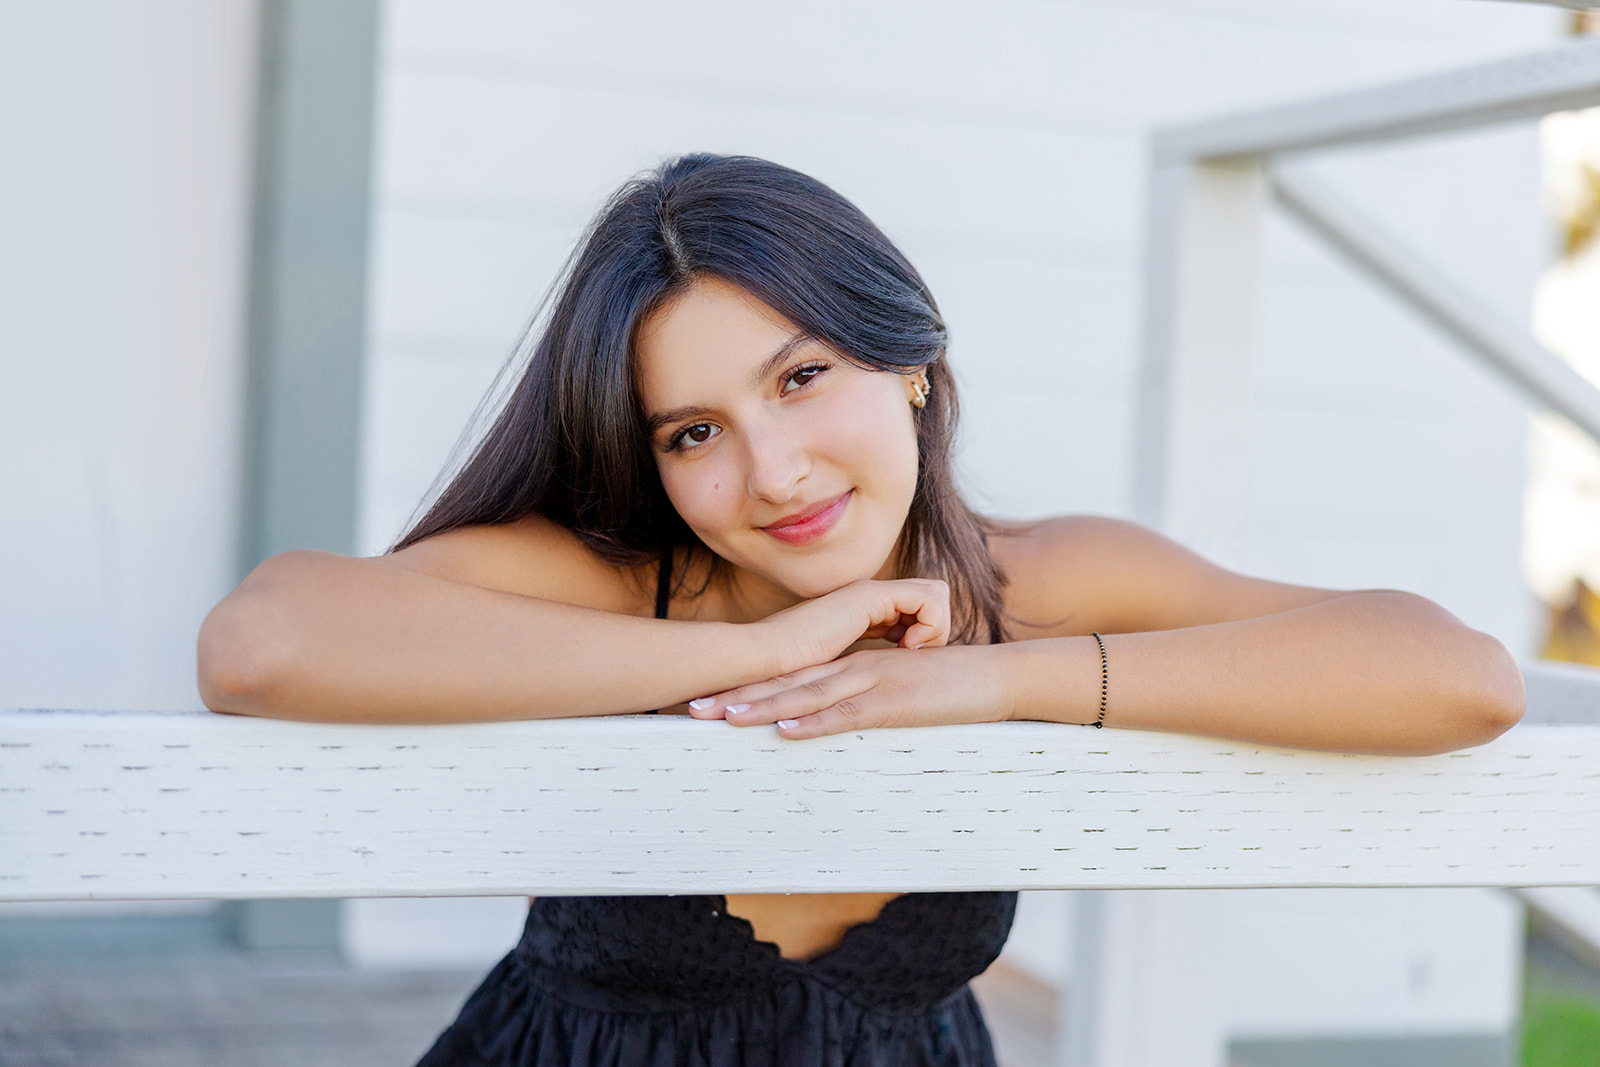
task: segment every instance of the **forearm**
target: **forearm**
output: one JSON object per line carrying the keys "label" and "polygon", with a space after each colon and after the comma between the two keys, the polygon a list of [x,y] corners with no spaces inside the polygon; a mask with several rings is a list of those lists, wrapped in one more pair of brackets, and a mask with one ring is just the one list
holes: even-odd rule
{"label": "forearm", "polygon": [[200,634],[201,695],[213,710],[299,719],[376,722],[445,722],[607,714],[665,706],[767,676],[780,666],[751,626],[657,620],[576,607],[453,582],[376,561],[305,555],[286,567],[253,576],[211,614]]}
{"label": "forearm", "polygon": [[[1110,675],[1106,726],[1191,733],[1300,748],[1402,754],[1446,751],[1488,741],[1518,720],[1524,703],[1520,676],[1509,654],[1496,640],[1468,628],[1430,601],[1401,592],[1355,593],[1291,611],[1232,622],[1183,629],[1106,636]],[[1092,636],[1019,642],[1006,647],[1009,708],[1015,717],[1084,723],[1093,721],[1099,709],[1101,662]]]}

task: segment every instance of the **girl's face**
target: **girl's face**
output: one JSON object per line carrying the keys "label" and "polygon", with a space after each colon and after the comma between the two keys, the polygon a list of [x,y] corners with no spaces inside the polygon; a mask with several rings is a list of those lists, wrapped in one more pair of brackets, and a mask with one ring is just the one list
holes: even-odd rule
{"label": "girl's face", "polygon": [[661,480],[676,510],[707,547],[736,566],[776,583],[802,599],[819,596],[857,579],[890,576],[894,554],[915,489],[918,461],[910,375],[868,370],[847,361],[745,291],[720,280],[704,277],[641,324],[635,347],[637,383]]}

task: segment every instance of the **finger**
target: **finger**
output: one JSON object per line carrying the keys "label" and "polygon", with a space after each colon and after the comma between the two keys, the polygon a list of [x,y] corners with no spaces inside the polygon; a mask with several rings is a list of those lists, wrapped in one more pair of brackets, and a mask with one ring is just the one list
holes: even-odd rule
{"label": "finger", "polygon": [[779,693],[841,671],[846,667],[840,660],[813,666],[709,696],[690,701],[688,705],[691,716],[701,719],[720,719],[725,717],[729,708],[749,705]]}
{"label": "finger", "polygon": [[813,715],[823,709],[856,699],[871,688],[875,680],[868,671],[841,671],[832,675],[811,680],[747,705],[733,705],[744,709],[739,711],[730,710],[727,716],[728,722],[739,726],[762,725]]}
{"label": "finger", "polygon": [[897,626],[906,626],[899,640],[903,647],[919,647],[930,644],[943,644],[948,636],[950,618],[948,584],[938,579],[899,579],[888,581],[864,581],[857,584],[872,596],[866,603],[868,615],[862,628],[866,636],[881,636]]}
{"label": "finger", "polygon": [[776,725],[779,736],[791,740],[800,740],[837,734],[880,725],[881,710],[870,692],[839,701],[812,714],[790,719],[779,720]]}
{"label": "finger", "polygon": [[911,617],[901,616],[903,621],[888,625],[870,627],[862,633],[861,638],[866,639],[882,639],[897,644],[901,641],[907,628],[913,620]]}
{"label": "finger", "polygon": [[949,590],[945,582],[932,579],[912,579],[891,584],[911,586],[904,598],[896,598],[896,606],[901,616],[899,622],[906,625],[898,643],[904,648],[916,648],[946,644],[950,628]]}

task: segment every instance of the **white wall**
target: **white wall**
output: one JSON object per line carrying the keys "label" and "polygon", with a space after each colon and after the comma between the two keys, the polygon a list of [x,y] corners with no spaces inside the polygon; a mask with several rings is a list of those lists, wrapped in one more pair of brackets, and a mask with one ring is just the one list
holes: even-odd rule
{"label": "white wall", "polygon": [[247,0],[151,0],[135,5],[100,0],[61,4],[0,0],[0,124],[6,146],[0,180],[0,503],[0,706],[113,707],[197,707],[194,638],[205,612],[233,584],[251,126],[254,102],[255,5]]}
{"label": "white wall", "polygon": [[1522,907],[1507,894],[1486,890],[1246,890],[1223,894],[1230,937],[1226,1009],[1234,1037],[1268,1039],[1311,1034],[1329,1037],[1438,1035],[1455,1033],[1504,1034],[1516,1026],[1521,1006]]}
{"label": "white wall", "polygon": [[[586,219],[619,181],[673,153],[693,149],[760,153],[816,174],[853,198],[899,242],[927,276],[947,315],[968,414],[963,466],[974,497],[1000,513],[1127,510],[1144,131],[1150,124],[1430,69],[1549,41],[1559,20],[1546,9],[1447,1],[1388,4],[1163,3],[831,4],[781,11],[708,1],[681,5],[392,4],[382,74],[363,545],[376,552],[399,531]],[[1518,410],[1425,330],[1279,224],[1269,238],[1272,281],[1264,308],[1258,463],[1247,557],[1255,570],[1277,577],[1347,586],[1396,585],[1426,593],[1521,649],[1531,640],[1529,604],[1516,569],[1523,423]],[[1340,165],[1337,175],[1473,276],[1522,319],[1544,250],[1534,214],[1537,159],[1529,129],[1380,153]]]}

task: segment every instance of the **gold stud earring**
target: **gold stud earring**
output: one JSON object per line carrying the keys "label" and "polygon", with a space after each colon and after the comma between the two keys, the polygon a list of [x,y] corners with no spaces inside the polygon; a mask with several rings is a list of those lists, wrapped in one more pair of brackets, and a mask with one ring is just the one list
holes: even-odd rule
{"label": "gold stud earring", "polygon": [[924,373],[912,381],[913,398],[910,400],[913,406],[920,409],[924,407],[931,391],[931,387]]}

